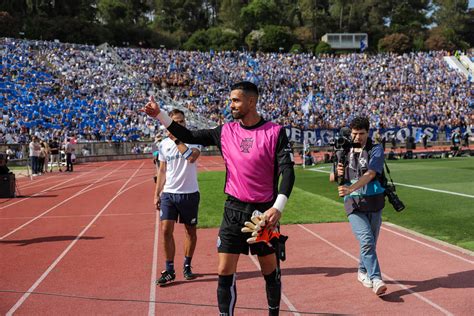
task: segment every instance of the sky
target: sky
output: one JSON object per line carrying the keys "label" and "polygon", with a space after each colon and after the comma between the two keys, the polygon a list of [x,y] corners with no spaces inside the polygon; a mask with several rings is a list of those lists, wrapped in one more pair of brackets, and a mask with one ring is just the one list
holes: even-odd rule
{"label": "sky", "polygon": [[474,8],[474,0],[469,0],[469,6],[470,8]]}

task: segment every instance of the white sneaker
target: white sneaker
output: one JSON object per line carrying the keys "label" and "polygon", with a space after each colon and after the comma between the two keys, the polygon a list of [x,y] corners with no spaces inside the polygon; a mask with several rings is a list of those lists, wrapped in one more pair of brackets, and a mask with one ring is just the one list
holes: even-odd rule
{"label": "white sneaker", "polygon": [[362,283],[363,285],[364,286],[368,288],[372,288],[372,282],[369,278],[367,274],[368,273],[360,272],[362,271],[358,271],[358,281]]}
{"label": "white sneaker", "polygon": [[379,279],[376,279],[372,281],[373,287],[373,292],[377,295],[379,296],[384,294],[386,292],[387,288],[387,287],[383,281]]}

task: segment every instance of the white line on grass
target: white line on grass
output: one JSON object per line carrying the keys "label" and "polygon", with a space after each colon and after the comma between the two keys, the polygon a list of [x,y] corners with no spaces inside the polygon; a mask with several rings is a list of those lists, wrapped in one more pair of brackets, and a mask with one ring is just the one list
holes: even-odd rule
{"label": "white line on grass", "polygon": [[66,255],[78,241],[95,222],[100,216],[110,205],[113,201],[123,193],[122,189],[132,180],[136,173],[140,170],[144,163],[142,164],[109,201],[99,212],[92,220],[78,235],[60,255],[56,259],[48,268],[26,292],[7,313],[6,316],[11,316],[25,301],[30,295],[41,283]]}
{"label": "white line on grass", "polygon": [[395,182],[396,185],[398,185],[413,188],[425,190],[429,191],[442,193],[460,196],[470,198],[474,198],[474,195],[465,194],[461,193],[443,190],[435,189],[424,187],[411,185],[400,183]]}
{"label": "white line on grass", "polygon": [[127,164],[126,163],[124,164],[118,168],[113,170],[107,174],[93,182],[93,183],[89,185],[80,191],[76,193],[70,197],[60,202],[34,218],[18,227],[12,231],[0,237],[0,241],[6,238],[21,229],[25,227],[39,218],[72,199],[84,193],[88,188],[92,186],[96,183],[118,170],[123,166]]}
{"label": "white line on grass", "polygon": [[[421,295],[415,292],[406,286],[400,283],[391,277],[384,273],[383,274],[384,278],[389,280],[408,292],[414,295],[418,298],[446,315],[452,316],[453,314],[437,304]],[[359,262],[359,259],[349,253],[321,236],[302,225],[298,223],[298,226],[312,235],[319,239],[338,250],[357,262]]]}
{"label": "white line on grass", "polygon": [[[420,186],[416,186],[407,184],[399,183],[395,182],[396,185],[408,187],[413,188],[430,191],[448,194],[460,196],[470,198],[474,198],[474,195],[465,194],[461,193],[443,190],[434,189]],[[325,173],[330,173],[332,172],[328,171],[317,169],[306,169],[309,171]]]}
{"label": "white line on grass", "polygon": [[[283,301],[293,313],[293,315],[297,316],[301,316],[301,315],[290,301],[286,295],[285,295],[282,290],[281,297]],[[257,260],[253,255],[248,255],[248,256],[252,261],[259,270],[260,268],[260,266]]]}

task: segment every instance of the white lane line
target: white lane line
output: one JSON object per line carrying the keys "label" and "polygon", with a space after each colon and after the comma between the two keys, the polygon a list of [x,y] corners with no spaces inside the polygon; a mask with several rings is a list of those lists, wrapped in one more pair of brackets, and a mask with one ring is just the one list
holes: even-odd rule
{"label": "white lane line", "polygon": [[328,174],[332,172],[324,170],[313,168],[311,169],[304,169],[308,171],[319,172],[324,173],[328,173]]}
{"label": "white lane line", "polygon": [[[36,182],[31,185],[25,186],[18,186],[18,190],[20,193],[24,193],[24,191],[22,190],[26,189],[30,190],[37,187],[41,187],[45,185],[45,183],[38,183]],[[58,183],[68,177],[66,176],[62,176],[64,177],[50,178],[47,180],[52,180],[47,182],[48,186],[49,184]]]}
{"label": "white lane line", "polygon": [[[78,215],[60,215],[48,216],[44,216],[43,219],[66,218],[70,218],[90,217],[95,216],[92,214],[88,215],[80,214],[76,214]],[[107,214],[103,215],[103,217],[116,216],[125,216],[148,215],[152,215],[156,212],[150,212],[146,213],[119,213],[113,214],[115,213]],[[101,187],[109,185],[119,180],[118,179],[107,183],[106,183],[84,191],[82,194],[95,190]],[[31,219],[34,217],[13,217],[11,218],[0,218],[0,221],[5,220],[27,219]],[[145,180],[143,181],[138,183],[126,189],[122,192],[120,193],[123,193],[139,185],[141,185],[145,183],[145,182],[149,182],[149,180]]]}
{"label": "white lane line", "polygon": [[39,182],[42,182],[50,178],[48,177],[44,177],[46,178],[42,178],[35,181],[31,181],[23,186],[23,183],[27,181],[17,181],[17,183],[20,188],[24,188],[36,185],[37,184],[42,184]]}
{"label": "white lane line", "polygon": [[[301,315],[290,301],[286,295],[285,295],[282,290],[281,295],[281,297],[283,301],[293,313],[293,315],[297,316],[301,316]],[[259,270],[260,268],[260,266],[258,261],[255,257],[255,256],[249,254],[248,256],[252,261]]]}
{"label": "white lane line", "polygon": [[95,181],[94,182],[75,194],[68,198],[60,202],[34,218],[18,227],[9,233],[6,234],[1,237],[0,236],[0,240],[2,240],[6,238],[21,229],[25,227],[39,218],[53,210],[58,207],[64,204],[70,200],[84,193],[87,189],[106,177],[120,169],[123,166],[127,164],[125,163],[120,166],[120,167],[113,170],[107,174],[100,178]]}
{"label": "white lane line", "polygon": [[[406,286],[400,283],[391,277],[384,273],[382,274],[386,280],[387,279],[396,284],[403,289],[412,294],[429,305],[446,315],[453,316],[453,314],[437,304],[421,295],[415,292]],[[312,235],[326,243],[331,246],[340,251],[355,261],[359,263],[359,259],[349,253],[321,236],[302,225],[298,223],[298,226]]]}
{"label": "white lane line", "polygon": [[59,263],[86,232],[95,222],[101,215],[110,205],[113,201],[123,193],[122,190],[133,178],[143,165],[144,163],[142,164],[117,192],[92,220],[78,235],[60,255],[56,259],[47,269],[16,303],[7,313],[6,316],[11,316],[25,301],[30,295]]}
{"label": "white lane line", "polygon": [[[412,185],[394,182],[395,186],[396,185],[418,189],[423,190],[435,192],[442,193],[459,196],[470,198],[474,198],[474,195],[472,195],[461,193],[443,190],[435,189],[419,186]],[[306,169],[309,171],[325,173],[332,173],[329,171],[321,170],[317,169]]]}
{"label": "white lane line", "polygon": [[[103,217],[113,217],[132,216],[136,216],[141,215],[146,216],[153,215],[156,213],[154,212],[150,212],[146,213],[116,213],[104,214]],[[91,215],[68,215],[48,216],[44,216],[43,219],[55,219],[62,218],[60,219],[67,218],[77,218],[92,217],[96,215],[92,214],[89,214]],[[0,221],[3,220],[13,220],[26,219],[30,219],[33,217],[15,217],[13,218],[4,218],[0,219]]]}
{"label": "white lane line", "polygon": [[88,172],[67,180],[55,185],[50,187],[35,194],[26,198],[21,199],[7,205],[0,207],[0,210],[6,208],[24,201],[36,196],[40,195],[63,184],[67,183],[87,175],[92,172],[95,171],[96,171],[106,166],[107,165],[105,165],[95,169],[94,169]]}
{"label": "white lane line", "polygon": [[156,289],[157,267],[158,250],[159,244],[159,227],[160,223],[159,216],[160,212],[156,211],[155,223],[155,227],[153,247],[152,264],[151,276],[150,287],[149,303],[149,307],[148,316],[154,316],[155,314]]}
{"label": "white lane line", "polygon": [[474,195],[465,194],[461,193],[443,190],[435,189],[419,186],[410,185],[406,184],[400,183],[395,182],[394,184],[407,187],[419,189],[429,191],[442,193],[459,196],[470,198],[474,198]]}
{"label": "white lane line", "polygon": [[383,226],[382,225],[382,229],[407,239],[420,244],[434,250],[448,255],[466,262],[470,264],[474,264],[474,261],[465,258],[434,246],[418,240],[401,233],[394,231]]}

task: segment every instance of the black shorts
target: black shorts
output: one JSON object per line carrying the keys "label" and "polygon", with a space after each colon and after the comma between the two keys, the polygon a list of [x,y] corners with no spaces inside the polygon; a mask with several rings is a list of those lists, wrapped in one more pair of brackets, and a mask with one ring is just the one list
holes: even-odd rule
{"label": "black shorts", "polygon": [[[226,200],[226,205],[224,209],[223,219],[221,224],[217,241],[217,249],[219,253],[243,254],[248,255],[250,249],[251,255],[264,256],[275,253],[274,248],[270,247],[265,243],[248,244],[247,239],[251,237],[251,233],[242,233],[241,230],[244,226],[246,221],[250,221],[251,219],[252,213],[244,210],[239,210],[233,207],[236,204]],[[272,206],[272,203],[258,209],[262,213]]]}
{"label": "black shorts", "polygon": [[178,221],[179,216],[179,223],[183,223],[187,225],[197,225],[198,221],[198,209],[200,198],[200,193],[196,192],[187,194],[163,193],[161,194],[160,201],[160,220],[171,220]]}

